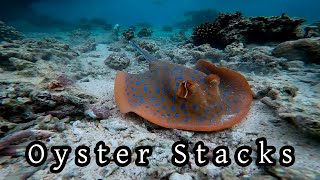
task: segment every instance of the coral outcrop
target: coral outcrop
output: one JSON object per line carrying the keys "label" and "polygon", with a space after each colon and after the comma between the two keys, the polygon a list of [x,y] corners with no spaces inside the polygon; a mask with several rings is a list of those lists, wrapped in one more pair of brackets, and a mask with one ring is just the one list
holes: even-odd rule
{"label": "coral outcrop", "polygon": [[303,39],[296,40],[294,41],[290,41],[284,42],[276,46],[276,47],[272,52],[273,55],[277,57],[284,57],[289,60],[291,61],[296,60],[303,61],[307,63],[313,63],[320,64],[320,38],[305,38]]}
{"label": "coral outcrop", "polygon": [[137,36],[141,38],[142,37],[150,37],[152,35],[153,31],[151,28],[143,28],[138,32]]}
{"label": "coral outcrop", "polygon": [[21,32],[17,31],[14,27],[6,25],[4,22],[0,21],[0,42],[3,41],[11,42],[13,40],[19,40],[23,39],[23,36]]}
{"label": "coral outcrop", "polygon": [[135,37],[134,30],[131,28],[128,29],[122,33],[123,36],[125,40],[129,41],[130,40]]}
{"label": "coral outcrop", "polygon": [[116,70],[120,70],[124,69],[129,66],[130,62],[130,59],[124,54],[113,53],[109,55],[104,62],[107,66],[111,68]]}
{"label": "coral outcrop", "polygon": [[249,18],[242,16],[241,12],[237,12],[232,14],[228,14],[220,13],[215,22],[204,23],[195,28],[192,35],[192,40],[195,45],[199,45],[207,43],[214,47],[218,47],[223,48],[228,45],[234,42],[251,43],[260,43],[278,41],[280,42],[289,40],[298,39],[301,35],[297,31],[298,27],[305,21],[305,19],[299,18],[291,18],[284,14],[280,16],[264,17],[253,17]]}

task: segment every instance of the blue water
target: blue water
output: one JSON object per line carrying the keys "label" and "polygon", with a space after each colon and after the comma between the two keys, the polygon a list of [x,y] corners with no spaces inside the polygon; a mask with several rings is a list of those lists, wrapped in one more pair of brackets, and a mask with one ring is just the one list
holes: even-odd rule
{"label": "blue water", "polygon": [[215,9],[220,12],[229,12],[240,11],[247,16],[267,16],[278,15],[285,13],[291,16],[308,18],[309,23],[320,19],[320,15],[319,11],[320,7],[320,1],[312,0],[180,0],[176,1],[170,0],[140,0],[138,1],[132,0],[70,0],[66,1],[58,0],[48,0],[46,1],[38,2],[32,5],[32,10],[58,18],[69,21],[77,20],[84,17],[87,18],[102,18],[111,23],[118,23],[122,25],[130,25],[139,22],[149,22],[155,25],[160,25],[171,24],[184,19],[183,13],[187,11],[210,8]]}

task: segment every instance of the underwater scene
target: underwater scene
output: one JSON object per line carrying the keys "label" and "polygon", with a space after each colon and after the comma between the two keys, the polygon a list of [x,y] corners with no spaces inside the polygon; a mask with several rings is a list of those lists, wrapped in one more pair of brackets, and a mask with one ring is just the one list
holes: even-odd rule
{"label": "underwater scene", "polygon": [[93,179],[97,180],[114,179],[212,180],[251,180],[278,179],[295,180],[320,179],[320,2],[312,0],[237,0],[104,0],[0,0],[0,179]]}

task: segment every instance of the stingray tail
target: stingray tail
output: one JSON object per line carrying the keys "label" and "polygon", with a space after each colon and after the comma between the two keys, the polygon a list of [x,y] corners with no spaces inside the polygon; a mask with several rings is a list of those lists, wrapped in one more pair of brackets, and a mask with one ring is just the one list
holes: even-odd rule
{"label": "stingray tail", "polygon": [[144,50],[138,45],[137,44],[137,43],[132,40],[130,40],[129,43],[142,55],[143,55],[144,58],[150,62],[152,62],[156,61],[156,58],[151,55],[151,54]]}

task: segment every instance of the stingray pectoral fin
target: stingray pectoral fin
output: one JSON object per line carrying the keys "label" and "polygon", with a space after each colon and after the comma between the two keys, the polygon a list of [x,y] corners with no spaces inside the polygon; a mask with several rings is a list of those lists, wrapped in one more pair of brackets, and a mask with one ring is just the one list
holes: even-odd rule
{"label": "stingray pectoral fin", "polygon": [[132,108],[128,101],[127,95],[126,95],[125,91],[126,85],[126,81],[125,79],[128,74],[124,72],[120,71],[118,71],[116,75],[114,88],[115,100],[118,107],[122,113],[132,112]]}
{"label": "stingray pectoral fin", "polygon": [[[218,67],[211,63],[207,61],[201,59],[197,61],[197,62],[194,68],[195,69],[204,73],[208,75],[207,80],[216,80],[215,76],[219,76],[220,82],[219,88],[220,94],[224,97],[221,104],[229,108],[226,112],[225,117],[222,121],[223,123],[220,128],[228,128],[242,120],[246,116],[249,111],[252,101],[252,92],[249,84],[245,77],[238,72],[224,67]],[[211,74],[216,75],[211,77],[210,78]],[[232,118],[227,118],[230,116]]]}

